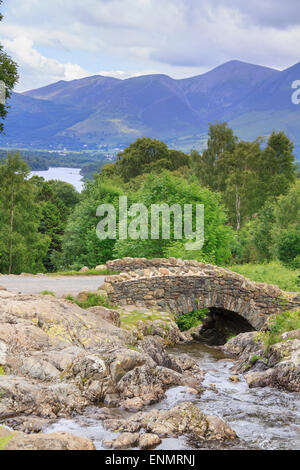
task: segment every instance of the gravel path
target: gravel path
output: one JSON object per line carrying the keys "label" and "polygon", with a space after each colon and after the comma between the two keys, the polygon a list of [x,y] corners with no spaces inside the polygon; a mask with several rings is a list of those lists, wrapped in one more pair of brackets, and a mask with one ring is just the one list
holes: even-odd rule
{"label": "gravel path", "polygon": [[69,276],[54,277],[46,276],[28,276],[2,275],[0,278],[0,286],[12,291],[23,293],[30,293],[32,294],[41,293],[46,290],[54,293],[58,298],[68,294],[75,295],[83,291],[88,291],[93,292],[98,290],[104,282],[105,276]]}

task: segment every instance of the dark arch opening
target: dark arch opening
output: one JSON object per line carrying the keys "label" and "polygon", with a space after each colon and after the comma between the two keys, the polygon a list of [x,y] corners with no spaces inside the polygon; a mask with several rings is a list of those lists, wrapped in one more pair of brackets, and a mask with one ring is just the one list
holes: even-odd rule
{"label": "dark arch opening", "polygon": [[208,316],[204,320],[202,325],[193,335],[195,340],[213,346],[219,346],[223,345],[232,337],[242,333],[256,331],[249,322],[238,314],[237,313],[220,308],[210,308]]}

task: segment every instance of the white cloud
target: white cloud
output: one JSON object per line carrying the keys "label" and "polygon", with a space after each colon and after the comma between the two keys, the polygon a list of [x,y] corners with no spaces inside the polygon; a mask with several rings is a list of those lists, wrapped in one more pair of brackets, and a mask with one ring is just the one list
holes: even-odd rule
{"label": "white cloud", "polygon": [[[6,50],[12,55],[19,65],[21,70],[25,71],[22,81],[22,73],[19,87],[23,89],[27,87],[34,88],[37,84],[37,87],[41,79],[49,83],[60,80],[71,80],[86,77],[89,73],[77,64],[73,64],[69,62],[65,63],[61,63],[55,59],[48,58],[39,53],[34,47],[34,44],[32,40],[25,36],[18,36],[12,40],[2,40],[3,44]],[[29,71],[31,78],[27,78],[26,71]]]}
{"label": "white cloud", "polygon": [[111,77],[119,79],[126,79],[143,75],[148,75],[156,73],[156,72],[152,70],[148,70],[135,72],[125,71],[119,70],[115,70],[107,71],[103,70],[97,73],[97,75],[99,75],[107,77]]}

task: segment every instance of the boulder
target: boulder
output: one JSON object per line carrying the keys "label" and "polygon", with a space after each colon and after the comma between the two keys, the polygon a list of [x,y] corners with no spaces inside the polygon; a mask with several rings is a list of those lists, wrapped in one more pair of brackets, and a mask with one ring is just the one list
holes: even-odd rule
{"label": "boulder", "polygon": [[[242,372],[246,374],[245,378],[250,388],[268,386],[276,388],[284,388],[290,391],[300,391],[300,376],[299,372],[300,362],[300,347],[299,330],[286,333],[282,335],[282,342],[271,345],[267,350],[256,332],[241,334],[231,340],[222,348],[225,352],[235,356],[237,360],[235,365],[234,372],[238,373]],[[253,362],[253,358],[258,359]]]}
{"label": "boulder", "polygon": [[98,271],[107,271],[107,266],[105,265],[100,265],[96,267],[95,270]]}
{"label": "boulder", "polygon": [[86,267],[81,268],[79,272],[81,273],[85,273],[90,271],[90,268],[85,266]]}
{"label": "boulder", "polygon": [[79,302],[84,302],[88,301],[89,296],[89,292],[85,291],[83,292],[81,292],[77,295],[76,300]]}
{"label": "boulder", "polygon": [[91,440],[85,438],[73,436],[72,434],[57,432],[59,433],[47,434],[30,434],[30,435],[19,432],[13,433],[6,431],[2,432],[0,428],[0,437],[6,438],[7,442],[4,446],[4,450],[11,451],[19,450],[38,451],[52,451],[56,450],[75,451],[88,451],[95,450],[95,446]]}
{"label": "boulder", "polygon": [[139,439],[139,447],[143,450],[147,450],[156,448],[159,444],[160,446],[161,441],[160,437],[154,434],[142,434]]}
{"label": "boulder", "polygon": [[[201,442],[206,441],[232,441],[238,439],[237,435],[233,429],[221,419],[215,416],[206,416],[197,406],[189,402],[187,403],[182,403],[170,410],[165,411],[159,410],[153,410],[147,413],[140,413],[128,419],[114,420],[108,420],[104,423],[106,428],[115,431],[134,433],[134,435],[143,430],[161,438],[165,438],[176,437],[185,435],[190,436],[193,440]],[[146,439],[143,435],[139,438],[146,443]]]}
{"label": "boulder", "polygon": [[112,446],[114,449],[119,450],[132,448],[137,446],[139,442],[139,434],[135,433],[122,433],[117,439],[113,441]]}
{"label": "boulder", "polygon": [[105,308],[100,306],[95,306],[97,307],[92,307],[88,309],[91,312],[97,315],[101,318],[102,318],[106,321],[116,326],[116,327],[120,327],[121,325],[121,319],[120,314],[118,311]]}

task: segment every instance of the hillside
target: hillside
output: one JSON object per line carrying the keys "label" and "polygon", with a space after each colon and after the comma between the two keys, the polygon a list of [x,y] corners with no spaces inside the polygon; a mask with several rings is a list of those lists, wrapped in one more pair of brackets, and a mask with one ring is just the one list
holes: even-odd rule
{"label": "hillside", "polygon": [[204,142],[209,122],[227,120],[241,138],[253,139],[260,135],[266,135],[275,130],[283,129],[296,143],[296,147],[300,148],[300,122],[298,118],[300,107],[293,105],[291,101],[292,90],[291,85],[294,80],[300,79],[300,63],[281,72],[269,68],[237,61],[232,61],[219,66],[207,73],[187,79],[175,80],[165,75],[150,75],[121,80],[107,77],[97,76],[67,82],[61,81],[36,90],[32,90],[22,94],[14,93],[10,103],[11,107],[6,123],[6,135],[0,138],[0,146],[16,146],[49,148],[62,146],[73,149],[92,148],[106,144],[113,146],[126,145],[140,136],[147,136],[161,139],[170,145],[187,150]]}

